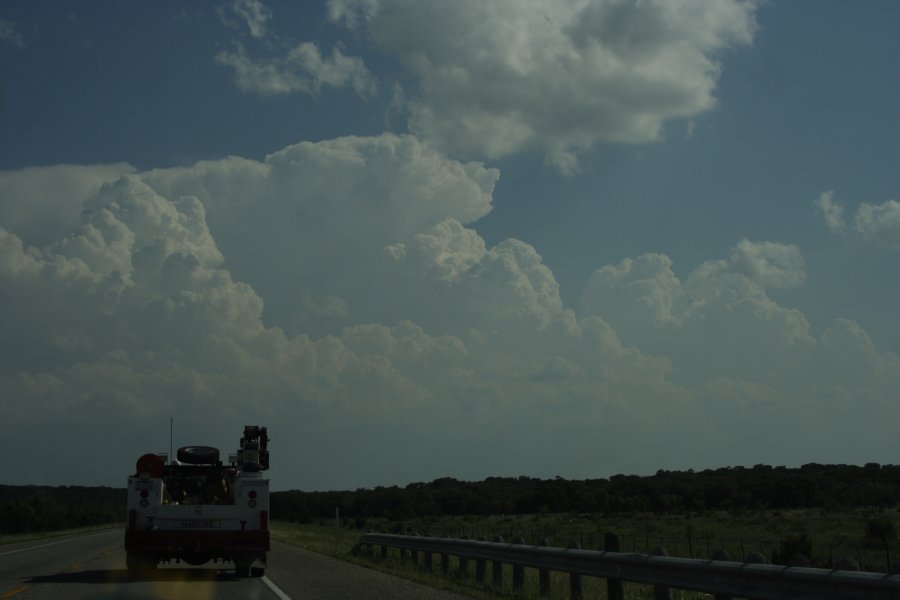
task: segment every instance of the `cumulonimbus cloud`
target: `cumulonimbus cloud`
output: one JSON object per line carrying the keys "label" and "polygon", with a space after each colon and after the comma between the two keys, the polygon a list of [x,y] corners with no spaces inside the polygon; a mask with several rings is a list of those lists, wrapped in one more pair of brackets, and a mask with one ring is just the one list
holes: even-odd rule
{"label": "cumulonimbus cloud", "polygon": [[[841,428],[866,432],[859,456],[874,452],[900,414],[891,399],[900,382],[900,360],[878,349],[860,325],[844,318],[815,333],[801,312],[773,301],[767,290],[803,284],[804,260],[797,247],[776,243],[741,241],[723,258],[708,260],[682,280],[664,254],[645,255],[600,268],[590,277],[579,312],[565,306],[553,273],[535,248],[517,239],[490,245],[470,226],[489,211],[497,170],[449,159],[410,135],[300,142],[258,161],[234,157],[185,167],[132,173],[73,166],[4,174],[39,196],[39,181],[84,181],[78,221],[47,243],[28,242],[9,227],[0,228],[0,397],[0,416],[18,425],[9,442],[23,445],[30,435],[77,427],[104,469],[118,477],[152,440],[147,423],[167,424],[171,415],[201,439],[250,422],[274,422],[280,451],[303,463],[302,475],[282,467],[272,473],[284,485],[371,485],[415,480],[441,473],[472,478],[513,471],[552,476],[565,461],[564,475],[583,476],[612,468],[636,471],[672,466],[671,444],[678,444],[685,465],[722,461],[737,463],[778,459],[756,443],[759,429],[745,429],[740,423],[762,424],[773,449],[802,442],[802,461],[828,451]],[[47,460],[34,473],[58,482],[75,464]],[[59,232],[50,211],[39,211],[22,231]],[[56,206],[64,189],[53,185],[38,206]],[[816,414],[841,414],[842,418],[797,428]],[[117,453],[101,452],[112,430],[120,437]],[[530,436],[537,440],[521,453],[503,452]],[[628,445],[642,448],[636,459],[615,454]],[[334,459],[326,468],[307,458],[325,453]],[[439,450],[451,444],[460,449],[445,461]],[[615,455],[615,468],[597,463]]]}
{"label": "cumulonimbus cloud", "polygon": [[418,83],[408,105],[410,130],[455,156],[489,160],[522,151],[544,151],[548,162],[567,174],[577,170],[577,152],[600,142],[634,143],[658,140],[665,120],[692,117],[713,107],[722,51],[753,41],[757,2],[718,0],[711,2],[630,2],[615,0],[520,1],[516,0],[439,2],[435,3],[404,0],[329,0],[330,17],[356,30],[364,30],[378,46],[398,57]]}

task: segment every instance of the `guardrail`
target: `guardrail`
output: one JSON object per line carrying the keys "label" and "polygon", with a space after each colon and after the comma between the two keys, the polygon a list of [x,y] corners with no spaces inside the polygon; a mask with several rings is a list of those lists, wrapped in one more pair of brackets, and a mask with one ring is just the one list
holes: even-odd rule
{"label": "guardrail", "polygon": [[512,565],[512,589],[520,593],[524,583],[524,568],[538,569],[540,594],[550,594],[550,571],[569,573],[570,598],[583,599],[581,576],[606,578],[608,600],[623,600],[623,581],[654,586],[654,595],[657,600],[668,599],[672,588],[713,594],[717,599],[744,598],[751,600],[819,600],[826,598],[849,600],[900,600],[900,575],[710,560],[704,560],[608,551],[581,550],[576,547],[561,548],[510,543],[373,533],[363,535],[355,550],[365,549],[372,555],[374,547],[380,547],[380,558],[387,558],[389,548],[399,549],[402,558],[407,551],[418,565],[418,553],[423,553],[424,568],[433,570],[433,555],[439,555],[442,571],[449,573],[450,556],[457,557],[460,574],[465,577],[470,562],[475,562],[475,580],[485,584],[487,562],[492,564],[492,585],[503,588],[503,564]]}

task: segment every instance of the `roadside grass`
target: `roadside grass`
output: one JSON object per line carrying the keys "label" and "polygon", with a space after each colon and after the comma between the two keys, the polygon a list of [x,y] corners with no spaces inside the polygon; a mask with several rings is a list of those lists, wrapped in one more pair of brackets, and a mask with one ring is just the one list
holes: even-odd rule
{"label": "roadside grass", "polygon": [[[520,536],[529,544],[537,544],[542,537],[552,546],[564,547],[574,540],[586,549],[601,549],[605,532],[613,532],[619,536],[621,551],[647,553],[660,545],[672,556],[708,559],[717,550],[726,550],[734,560],[742,561],[752,552],[762,553],[768,563],[785,550],[785,540],[805,539],[810,544],[812,567],[830,567],[836,560],[848,557],[860,564],[863,570],[885,572],[894,556],[900,559],[900,547],[876,543],[866,537],[866,523],[874,518],[887,519],[900,527],[900,513],[893,511],[868,511],[838,512],[818,510],[768,510],[764,511],[721,512],[692,515],[639,515],[606,517],[592,514],[424,518],[396,521],[369,518],[359,530],[349,518],[337,528],[334,521],[324,520],[307,524],[272,522],[272,534],[274,539],[438,588],[485,600],[505,596],[531,599],[546,598],[538,595],[537,571],[525,568],[524,593],[514,593],[512,589],[512,566],[504,565],[501,587],[491,586],[492,566],[487,564],[486,584],[479,585],[474,579],[474,565],[470,564],[465,576],[460,576],[458,559],[451,556],[447,577],[442,574],[439,558],[435,556],[432,571],[425,569],[421,557],[415,565],[409,560],[401,560],[395,549],[383,560],[378,552],[353,556],[351,550],[365,531],[376,530],[394,533],[418,533],[422,535],[495,539],[499,536],[508,542]],[[550,599],[569,598],[568,573],[552,573]],[[584,597],[606,598],[606,580],[583,577]],[[625,583],[625,597],[629,600],[654,599],[653,587]],[[708,594],[671,589],[673,600],[697,600],[711,598]]]}
{"label": "roadside grass", "polygon": [[21,542],[59,537],[109,529],[121,528],[125,525],[122,523],[110,523],[103,524],[51,531],[32,532],[15,534],[0,534],[0,545],[11,544]]}

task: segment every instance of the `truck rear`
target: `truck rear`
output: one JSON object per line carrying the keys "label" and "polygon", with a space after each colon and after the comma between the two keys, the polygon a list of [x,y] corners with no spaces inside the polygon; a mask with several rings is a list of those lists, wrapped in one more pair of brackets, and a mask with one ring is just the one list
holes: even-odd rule
{"label": "truck rear", "polygon": [[145,454],[138,459],[135,474],[129,477],[125,544],[128,570],[133,573],[155,569],[159,563],[182,562],[192,565],[201,565],[210,561],[233,563],[238,576],[248,577],[255,562],[260,564],[251,572],[263,575],[270,545],[269,528],[269,481],[262,473],[269,468],[268,440],[266,427],[246,426],[237,452],[229,457],[228,463],[223,463],[216,448],[204,446],[187,446],[178,449],[176,460],[168,461],[167,455]]}

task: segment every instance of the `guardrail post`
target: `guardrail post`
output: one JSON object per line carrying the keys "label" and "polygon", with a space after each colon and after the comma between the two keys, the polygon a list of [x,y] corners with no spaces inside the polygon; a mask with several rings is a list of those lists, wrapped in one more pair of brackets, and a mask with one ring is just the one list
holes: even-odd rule
{"label": "guardrail post", "polygon": [[[411,550],[410,553],[411,559],[413,563],[413,566],[417,567],[418,566],[419,558],[419,551],[417,550]],[[413,536],[417,536],[420,535],[416,532],[414,532],[409,535]]]}
{"label": "guardrail post", "polygon": [[[731,561],[731,556],[726,550],[722,549],[723,550],[717,550],[711,554],[711,560],[718,561]],[[715,595],[714,598],[716,600],[732,600],[731,596],[723,595]]]}
{"label": "guardrail post", "polygon": [[[503,565],[501,561],[497,560],[492,561],[492,584],[501,590],[503,586]],[[503,543],[504,541],[502,536],[498,535],[493,540],[494,543]]]}
{"label": "guardrail post", "polygon": [[[654,587],[654,600],[669,600],[672,598],[668,586],[656,585]],[[658,546],[651,551],[651,556],[669,556],[667,551],[663,546]]]}
{"label": "guardrail post", "polygon": [[[624,593],[622,579],[607,578],[607,596],[608,600],[624,600]],[[608,532],[604,536],[604,550],[608,552],[620,552],[620,539],[617,534]]]}
{"label": "guardrail post", "polygon": [[[449,555],[445,552],[441,552],[440,555],[441,569],[444,576],[446,576],[449,572]],[[442,537],[447,540],[449,536],[445,533]]]}
{"label": "guardrail post", "polygon": [[[460,579],[464,579],[468,577],[468,567],[469,557],[461,554],[459,557],[458,575]],[[463,540],[467,540],[470,538],[466,535],[463,535],[461,539]]]}
{"label": "guardrail post", "polygon": [[433,553],[430,551],[424,551],[424,567],[427,572],[433,572]]}
{"label": "guardrail post", "polygon": [[381,558],[382,560],[386,560],[388,555],[388,546],[383,544],[380,547],[380,552]]}
{"label": "guardrail post", "polygon": [[[485,579],[486,565],[485,559],[481,558],[477,558],[476,561],[475,577],[478,584],[483,584]],[[479,537],[479,541],[486,541],[485,536]]]}
{"label": "guardrail post", "polygon": [[[524,567],[520,564],[513,564],[512,569],[512,582],[513,592],[522,592],[524,585]],[[513,540],[514,544],[522,545],[526,544],[524,538],[520,535]]]}
{"label": "guardrail post", "polygon": [[[549,596],[551,591],[550,576],[549,570],[545,569],[539,569],[539,593],[543,596]],[[541,538],[538,545],[545,547],[550,545],[547,538]]]}
{"label": "guardrail post", "polygon": [[[572,572],[569,574],[570,586],[570,596],[571,600],[583,600],[583,591],[581,574]],[[581,549],[581,545],[577,541],[573,541],[568,545],[567,549]]]}

